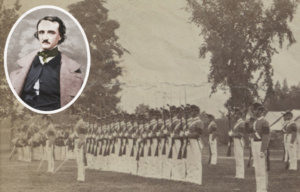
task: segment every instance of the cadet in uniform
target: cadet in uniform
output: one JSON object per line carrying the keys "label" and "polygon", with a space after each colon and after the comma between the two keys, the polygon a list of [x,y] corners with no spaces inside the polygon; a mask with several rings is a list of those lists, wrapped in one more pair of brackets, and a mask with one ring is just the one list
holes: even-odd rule
{"label": "cadet in uniform", "polygon": [[236,172],[235,179],[244,179],[245,175],[244,170],[244,140],[245,128],[245,124],[242,118],[242,112],[240,109],[236,108],[234,112],[234,117],[236,121],[236,122],[233,129],[229,132],[229,136],[232,137],[233,137],[234,153],[235,160],[236,164]]}
{"label": "cadet in uniform", "polygon": [[132,115],[128,116],[127,128],[128,130],[126,134],[126,135],[128,139],[128,147],[126,150],[126,155],[128,159],[128,163],[129,171],[130,173],[136,175],[137,173],[137,164],[136,160],[135,155],[134,155],[136,151],[135,144],[135,136],[136,128],[137,124],[134,122],[135,118],[135,116],[134,114],[130,114]]}
{"label": "cadet in uniform", "polygon": [[286,162],[288,161],[288,155],[287,150],[288,152],[288,147],[286,139],[287,138],[286,135],[286,126],[289,121],[287,119],[287,114],[288,113],[284,112],[282,114],[284,122],[282,126],[282,130],[281,130],[283,135],[283,139],[284,149],[283,161]]}
{"label": "cadet in uniform", "polygon": [[33,129],[34,133],[32,137],[32,141],[31,145],[32,149],[32,159],[35,160],[41,160],[43,156],[43,152],[41,143],[42,137],[41,139],[41,134],[38,127],[37,126],[33,126]]}
{"label": "cadet in uniform", "polygon": [[153,172],[153,177],[156,178],[160,179],[161,177],[162,169],[161,165],[160,152],[160,133],[162,125],[162,119],[161,121],[162,116],[161,112],[159,110],[155,110],[157,111],[154,111],[154,118],[155,122],[152,128],[152,138],[153,144],[152,142],[153,156],[152,158],[153,162],[153,168],[152,166]]}
{"label": "cadet in uniform", "polygon": [[48,125],[46,129],[46,132],[48,140],[47,139],[46,146],[47,156],[48,164],[48,168],[47,172],[49,173],[53,173],[54,171],[54,145],[56,133],[56,129],[54,127],[52,123],[52,119],[48,119]]}
{"label": "cadet in uniform", "polygon": [[201,185],[202,185],[202,159],[203,143],[201,138],[203,130],[203,123],[200,119],[199,116],[200,112],[200,108],[199,107],[195,105],[191,105],[190,109],[191,111],[191,118],[193,118],[189,125],[187,130],[185,134],[188,138],[187,148],[186,167],[187,171],[186,180],[187,181]]}
{"label": "cadet in uniform", "polygon": [[163,125],[161,129],[162,134],[161,135],[161,145],[162,149],[161,152],[162,170],[162,178],[166,179],[170,179],[171,175],[172,162],[170,158],[168,158],[168,154],[170,150],[172,142],[170,135],[171,128],[170,113],[168,110],[164,109],[163,110]]}
{"label": "cadet in uniform", "polygon": [[77,166],[78,170],[77,181],[84,182],[85,178],[85,167],[87,163],[86,156],[86,124],[83,120],[82,115],[79,111],[78,114],[77,119],[78,121],[75,126],[75,129],[78,134],[79,139],[77,145],[75,146],[76,150],[76,158]]}
{"label": "cadet in uniform", "polygon": [[182,137],[180,134],[183,130],[182,113],[182,109],[183,108],[179,107],[177,108],[176,109],[176,117],[177,118],[173,119],[173,126],[175,126],[173,133],[172,132],[171,136],[174,140],[173,150],[172,163],[172,179],[181,181],[185,179],[185,167],[184,163],[182,159]]}
{"label": "cadet in uniform", "polygon": [[147,166],[145,151],[146,145],[146,141],[143,136],[147,135],[146,134],[145,131],[145,121],[146,117],[143,115],[141,115],[139,119],[140,120],[139,124],[139,128],[137,131],[137,135],[138,139],[137,141],[139,145],[138,154],[138,175],[141,176],[146,176]]}
{"label": "cadet in uniform", "polygon": [[267,160],[269,141],[269,134],[270,130],[268,121],[263,117],[263,113],[265,109],[259,102],[255,102],[253,105],[252,112],[256,117],[257,118],[253,125],[254,132],[253,145],[253,156],[255,168],[256,187],[256,191],[259,192],[267,192],[268,186]]}
{"label": "cadet in uniform", "polygon": [[152,109],[148,112],[148,125],[146,130],[147,135],[146,140],[147,138],[147,146],[148,150],[146,154],[147,164],[147,177],[154,178],[155,178],[155,172],[154,167],[156,166],[155,163],[156,163],[154,159],[155,158],[154,155],[156,148],[153,143],[153,136],[154,138],[153,127],[154,127],[156,123],[155,116],[155,111],[156,110]]}
{"label": "cadet in uniform", "polygon": [[286,125],[286,143],[288,150],[287,149],[288,154],[289,164],[289,170],[297,170],[297,143],[296,139],[297,135],[297,126],[295,122],[293,120],[292,122],[293,115],[291,111],[287,111],[286,114],[288,123]]}
{"label": "cadet in uniform", "polygon": [[209,119],[208,131],[209,135],[209,142],[210,154],[210,159],[209,164],[212,165],[216,165],[217,163],[217,126],[215,122],[214,121],[214,116],[211,114],[207,114],[207,115]]}

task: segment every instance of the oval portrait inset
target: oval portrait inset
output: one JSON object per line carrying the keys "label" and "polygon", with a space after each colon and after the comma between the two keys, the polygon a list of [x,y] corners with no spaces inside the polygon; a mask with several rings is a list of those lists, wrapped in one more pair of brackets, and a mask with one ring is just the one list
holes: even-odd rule
{"label": "oval portrait inset", "polygon": [[62,111],[71,105],[80,95],[86,83],[88,77],[90,65],[90,56],[89,45],[85,33],[77,20],[68,12],[58,7],[52,6],[39,6],[28,11],[20,17],[14,25],[10,32],[6,43],[4,61],[6,76],[10,87],[17,99],[25,106],[35,112],[45,114],[50,114]]}

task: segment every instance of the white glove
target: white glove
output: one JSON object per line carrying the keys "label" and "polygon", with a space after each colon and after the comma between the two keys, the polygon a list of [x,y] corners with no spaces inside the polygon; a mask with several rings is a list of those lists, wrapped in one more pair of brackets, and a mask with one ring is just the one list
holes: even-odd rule
{"label": "white glove", "polygon": [[188,136],[189,132],[190,131],[186,131],[185,134],[185,136]]}
{"label": "white glove", "polygon": [[162,131],[165,133],[163,134],[167,134],[168,131],[166,130]]}
{"label": "white glove", "polygon": [[232,131],[229,131],[228,134],[230,136],[232,136],[233,132],[232,134]]}

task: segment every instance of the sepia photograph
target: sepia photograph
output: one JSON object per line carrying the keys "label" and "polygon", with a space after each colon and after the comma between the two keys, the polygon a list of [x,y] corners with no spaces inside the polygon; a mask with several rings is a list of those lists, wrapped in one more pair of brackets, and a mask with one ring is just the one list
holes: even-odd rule
{"label": "sepia photograph", "polygon": [[300,19],[299,0],[93,0],[41,0],[37,1],[19,0],[0,0],[0,35],[2,66],[0,70],[0,191],[25,192],[51,191],[56,192],[114,191],[131,192],[199,192],[300,192],[300,186]]}

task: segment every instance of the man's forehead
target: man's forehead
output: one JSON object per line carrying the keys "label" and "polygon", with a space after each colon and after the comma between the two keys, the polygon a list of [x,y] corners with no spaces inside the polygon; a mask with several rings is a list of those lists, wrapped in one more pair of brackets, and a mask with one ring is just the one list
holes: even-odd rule
{"label": "man's forehead", "polygon": [[59,25],[59,23],[54,21],[54,22],[46,20],[42,20],[39,24],[38,26],[38,30],[54,30],[58,31]]}

